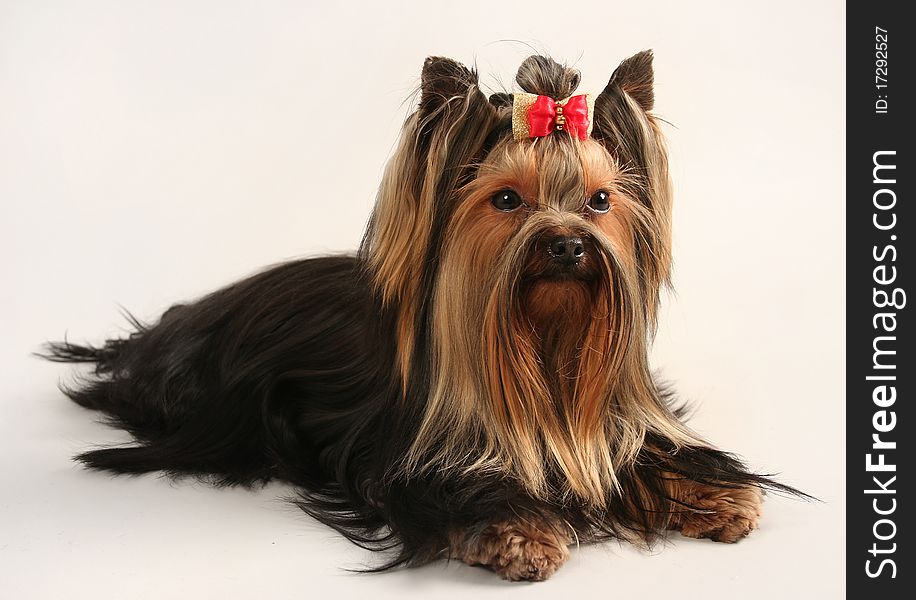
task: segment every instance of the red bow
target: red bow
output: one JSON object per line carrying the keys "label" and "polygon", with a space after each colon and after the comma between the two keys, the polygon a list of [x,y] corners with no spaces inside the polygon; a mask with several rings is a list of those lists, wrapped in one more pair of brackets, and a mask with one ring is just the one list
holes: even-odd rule
{"label": "red bow", "polygon": [[578,95],[558,102],[547,96],[526,94],[516,94],[514,113],[514,127],[516,138],[521,139],[547,136],[554,131],[566,130],[575,137],[585,141],[588,137],[591,129],[590,101],[587,94]]}

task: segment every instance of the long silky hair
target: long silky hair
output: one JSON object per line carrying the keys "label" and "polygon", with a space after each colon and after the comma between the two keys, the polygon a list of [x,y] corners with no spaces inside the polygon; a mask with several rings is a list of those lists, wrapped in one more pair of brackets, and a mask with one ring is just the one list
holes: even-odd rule
{"label": "long silky hair", "polygon": [[[395,476],[409,477],[433,471],[467,475],[477,472],[511,477],[537,498],[575,498],[598,507],[620,489],[617,473],[633,465],[649,431],[670,440],[675,448],[700,442],[667,408],[650,377],[647,352],[654,325],[660,287],[667,282],[670,269],[670,188],[664,142],[652,109],[651,54],[642,53],[622,63],[594,103],[594,139],[583,143],[565,134],[515,142],[507,128],[512,109],[505,98],[488,99],[477,87],[475,74],[448,59],[429,59],[424,69],[421,106],[408,120],[398,150],[389,164],[363,249],[374,283],[385,302],[397,306],[397,355],[405,391],[413,365],[426,361],[431,378],[425,404],[419,429]],[[559,315],[563,327],[534,331],[527,316],[532,307],[521,280],[527,260],[546,233],[555,227],[568,227],[591,238],[599,265],[592,289],[582,291],[577,310]],[[615,197],[615,220],[603,225],[566,211],[533,210],[525,220],[505,226],[487,203],[488,195],[504,186],[506,173],[540,186],[541,197],[584,194],[585,178],[598,173]],[[534,56],[522,63],[516,79],[524,91],[563,99],[574,93],[579,74],[544,57]],[[548,483],[553,470],[560,489]],[[429,354],[417,357],[418,346]]]}
{"label": "long silky hair", "polygon": [[[48,359],[94,363],[94,375],[64,390],[80,405],[101,411],[135,436],[135,445],[91,450],[76,457],[90,467],[121,473],[165,472],[203,477],[220,485],[249,485],[279,476],[300,488],[299,507],[368,549],[398,549],[384,568],[442,557],[453,531],[479,531],[499,519],[532,518],[569,527],[580,541],[616,536],[648,543],[667,527],[680,507],[671,482],[686,480],[719,487],[753,486],[804,494],[747,469],[736,457],[711,447],[689,430],[649,372],[648,350],[654,332],[660,290],[667,284],[671,266],[671,197],[665,145],[653,109],[651,53],[643,52],[622,62],[594,102],[592,138],[582,141],[563,134],[516,142],[511,132],[512,94],[483,95],[474,72],[447,58],[429,58],[423,66],[419,106],[408,119],[380,186],[376,205],[359,254],[288,262],[164,313],[158,323],[148,326],[135,321],[132,335],[95,347],[64,342],[49,345]],[[587,277],[556,283],[540,277],[545,239],[558,234],[580,236],[587,246]],[[580,75],[548,58],[534,55],[521,64],[516,80],[523,91],[562,100],[574,93]],[[489,200],[510,187],[526,198],[516,211],[497,211]],[[612,209],[600,214],[586,209],[586,198],[597,188],[610,197]]]}

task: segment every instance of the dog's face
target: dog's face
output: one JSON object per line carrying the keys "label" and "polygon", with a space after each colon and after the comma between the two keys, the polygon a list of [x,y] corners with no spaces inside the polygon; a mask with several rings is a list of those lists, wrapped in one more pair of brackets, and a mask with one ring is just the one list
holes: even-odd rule
{"label": "dog's face", "polygon": [[623,290],[614,291],[614,287],[634,281],[634,223],[645,218],[645,212],[629,193],[625,171],[601,143],[590,139],[582,141],[567,135],[541,138],[521,144],[508,137],[492,148],[478,169],[475,177],[461,192],[460,199],[445,232],[442,271],[455,270],[470,291],[481,296],[475,304],[480,307],[505,300],[491,293],[498,288],[511,296],[510,303],[502,303],[513,311],[520,327],[526,323],[543,337],[554,328],[582,330],[595,312],[607,314],[611,299],[621,303]]}
{"label": "dog's face", "polygon": [[[423,421],[403,467],[408,473],[431,469],[483,470],[517,479],[533,496],[571,496],[597,505],[616,484],[614,465],[632,461],[648,429],[670,421],[650,398],[654,393],[647,365],[647,341],[653,328],[659,290],[668,277],[670,261],[670,203],[666,152],[656,121],[649,112],[653,104],[651,53],[641,53],[622,63],[593,103],[591,135],[582,139],[564,130],[533,138],[513,135],[513,95],[497,94],[488,98],[479,90],[475,73],[449,59],[428,59],[424,68],[419,109],[408,119],[399,149],[389,164],[363,250],[382,301],[395,315],[398,362],[404,387],[422,400]],[[516,80],[525,92],[560,101],[571,96],[579,81],[578,73],[543,57],[531,57],[521,65]]]}

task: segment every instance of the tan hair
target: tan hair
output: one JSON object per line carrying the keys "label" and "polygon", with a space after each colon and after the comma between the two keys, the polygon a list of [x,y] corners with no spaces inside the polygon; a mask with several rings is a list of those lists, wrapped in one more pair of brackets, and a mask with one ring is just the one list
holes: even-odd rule
{"label": "tan hair", "polygon": [[[395,476],[415,476],[431,472],[465,474],[480,472],[514,479],[534,498],[568,498],[598,507],[619,490],[618,473],[631,467],[648,433],[660,434],[677,445],[703,443],[678,422],[659,397],[648,369],[647,349],[655,322],[659,289],[667,280],[670,268],[670,192],[664,143],[655,121],[636,98],[625,91],[627,81],[614,77],[595,103],[595,139],[582,142],[561,134],[519,143],[505,137],[487,149],[487,137],[509,111],[492,107],[476,87],[476,77],[465,69],[445,93],[433,90],[425,69],[421,109],[408,120],[401,143],[386,172],[364,250],[382,301],[396,312],[398,363],[405,389],[413,365],[426,360],[431,378],[419,429]],[[594,279],[553,290],[525,282],[526,269],[544,235],[559,230],[575,232],[589,239]],[[522,66],[518,80],[530,93],[552,92],[565,98],[579,81],[551,61],[529,59]],[[526,199],[527,207],[509,215],[489,204],[494,192],[514,188]],[[599,188],[611,192],[614,207],[607,215],[593,215],[585,209],[585,199]],[[416,356],[416,340],[426,334],[428,356]],[[560,297],[572,307],[551,319]],[[454,62],[438,72],[455,75]]]}

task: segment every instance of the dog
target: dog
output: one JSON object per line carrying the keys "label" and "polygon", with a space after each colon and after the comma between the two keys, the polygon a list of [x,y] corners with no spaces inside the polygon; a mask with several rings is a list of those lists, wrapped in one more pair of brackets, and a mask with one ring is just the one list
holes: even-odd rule
{"label": "dog", "polygon": [[548,579],[568,558],[570,544],[616,538],[647,546],[669,532],[733,543],[757,528],[764,490],[805,494],[749,469],[735,456],[715,448],[689,429],[671,393],[654,379],[647,361],[661,292],[668,284],[671,267],[671,202],[667,152],[654,105],[652,53],[647,50],[623,61],[598,95],[576,94],[580,73],[543,56],[529,56],[517,70],[518,93],[483,94],[474,71],[448,58],[430,57],[423,64],[418,106],[405,123],[399,144],[384,174],[365,236],[357,255],[314,258],[281,264],[187,304],[170,307],[152,326],[132,319],[133,333],[97,346],[52,342],[45,351],[51,360],[93,363],[94,374],[63,390],[79,405],[100,411],[137,440],[130,446],[97,448],[76,456],[86,467],[117,473],[165,472],[173,476],[195,476],[219,485],[254,485],[277,478],[295,484],[301,509],[363,547],[386,553],[379,570],[448,558],[488,567],[507,580]]}

